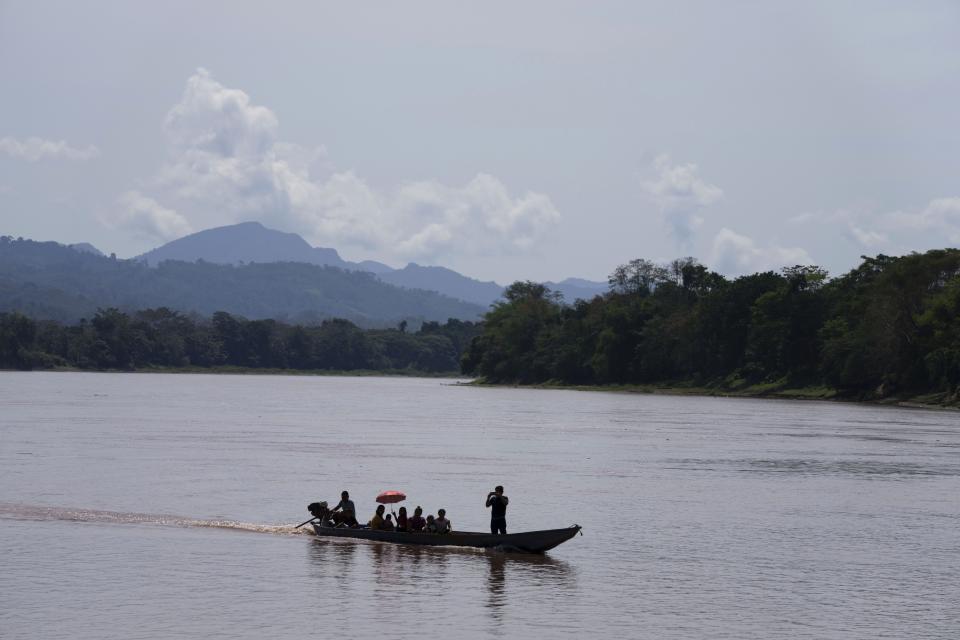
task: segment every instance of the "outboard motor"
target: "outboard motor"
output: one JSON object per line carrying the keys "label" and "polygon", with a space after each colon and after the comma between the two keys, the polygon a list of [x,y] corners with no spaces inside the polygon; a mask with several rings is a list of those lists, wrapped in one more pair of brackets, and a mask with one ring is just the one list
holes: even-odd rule
{"label": "outboard motor", "polygon": [[331,513],[327,506],[327,502],[315,502],[309,504],[307,508],[309,513],[320,520],[320,526],[331,526],[330,517]]}

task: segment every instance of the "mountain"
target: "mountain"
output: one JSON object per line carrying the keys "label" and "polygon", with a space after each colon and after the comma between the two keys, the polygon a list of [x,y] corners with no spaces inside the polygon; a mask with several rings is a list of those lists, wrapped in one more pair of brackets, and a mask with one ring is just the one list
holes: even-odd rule
{"label": "mountain", "polygon": [[92,254],[98,256],[104,256],[105,254],[91,244],[85,242],[83,243],[78,243],[67,245],[70,248],[74,250],[79,252]]}
{"label": "mountain", "polygon": [[[343,260],[334,248],[313,247],[299,235],[268,228],[257,222],[248,222],[209,229],[177,239],[141,255],[135,259],[154,267],[167,260],[194,262],[198,260],[216,264],[231,265],[291,262],[331,266],[349,270],[370,272],[377,275],[383,282],[408,289],[420,289],[433,292],[485,307],[490,305],[501,297],[504,287],[495,282],[475,280],[442,266],[424,266],[412,263],[397,271],[382,263],[373,261],[351,262]],[[546,282],[550,288],[563,294],[566,301],[571,303],[580,298],[588,299],[607,290],[607,284],[575,278],[569,278],[558,283]]]}
{"label": "mountain", "polygon": [[[484,306],[488,306],[500,299],[505,288],[493,281],[481,281],[473,279],[446,268],[437,266],[423,266],[411,263],[402,269],[380,274],[380,280],[399,286],[436,291],[446,295]],[[578,299],[588,300],[607,291],[608,284],[576,278],[569,278],[557,283],[553,282],[544,283],[552,290],[562,293],[566,302],[571,303]]]}
{"label": "mountain", "polygon": [[579,278],[568,278],[559,282],[550,282],[544,283],[552,290],[562,293],[565,302],[572,303],[578,299],[590,300],[597,295],[601,295],[608,291],[609,287],[608,283],[587,280]]}
{"label": "mountain", "polygon": [[119,260],[82,252],[54,242],[38,242],[4,237],[0,239],[0,311],[19,311],[37,318],[70,322],[91,317],[98,307],[116,307],[127,310],[161,307],[209,315],[220,310],[251,319],[273,318],[308,323],[334,317],[347,319],[365,327],[394,326],[402,320],[423,320],[444,322],[448,319],[477,320],[485,308],[430,291],[400,288],[381,281],[372,273],[304,263],[281,262],[234,265],[166,260],[154,268],[138,260]]}
{"label": "mountain", "polygon": [[381,280],[398,286],[436,291],[446,295],[487,307],[500,297],[504,288],[495,282],[484,282],[467,277],[447,268],[436,266],[422,266],[411,263],[402,269],[379,274]]}
{"label": "mountain", "polygon": [[299,235],[270,229],[257,222],[247,222],[238,224],[208,229],[177,239],[141,255],[135,258],[153,267],[168,259],[190,262],[198,260],[219,264],[295,262],[379,273],[393,271],[389,266],[373,261],[354,263],[343,260],[335,249],[329,248],[313,247]]}

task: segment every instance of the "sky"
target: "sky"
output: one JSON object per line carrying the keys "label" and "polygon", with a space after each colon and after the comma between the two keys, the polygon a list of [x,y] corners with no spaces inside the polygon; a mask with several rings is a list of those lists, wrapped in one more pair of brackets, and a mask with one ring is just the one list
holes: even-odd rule
{"label": "sky", "polygon": [[894,255],[960,244],[960,3],[949,1],[701,2],[224,2],[0,2],[0,234],[90,244],[127,258],[193,231],[250,220],[301,235],[313,245],[336,248],[346,260],[376,259],[392,265],[439,264],[487,281],[605,279],[615,266],[636,257],[662,261],[688,255],[729,276],[798,264],[818,264],[837,276],[858,264],[861,255]]}

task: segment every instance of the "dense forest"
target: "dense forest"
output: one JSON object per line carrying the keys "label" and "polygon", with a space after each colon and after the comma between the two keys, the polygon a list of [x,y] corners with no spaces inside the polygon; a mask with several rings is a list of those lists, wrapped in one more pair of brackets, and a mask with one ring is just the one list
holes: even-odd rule
{"label": "dense forest", "polygon": [[545,286],[530,282],[515,282],[485,318],[482,334],[471,342],[462,362],[464,372],[494,383],[597,385],[633,384],[706,386],[730,390],[763,387],[778,389],[824,386],[846,397],[875,398],[939,394],[941,401],[957,401],[960,378],[960,250],[950,249],[897,257],[864,257],[861,266],[833,280],[819,267],[801,266],[727,279],[687,257],[662,266],[640,259],[618,267],[610,277],[610,293],[568,306]]}
{"label": "dense forest", "polygon": [[135,370],[149,368],[184,368],[239,367],[257,369],[406,371],[420,373],[450,373],[458,371],[460,354],[480,329],[477,324],[452,319],[444,323],[424,322],[416,332],[407,332],[407,323],[403,321],[394,329],[363,330],[347,320],[327,320],[312,326],[292,325],[272,320],[249,320],[223,312],[214,313],[210,319],[186,315],[164,308],[143,310],[130,314],[111,308],[98,310],[92,318],[73,325],[66,325],[53,321],[38,321],[16,312],[0,314],[0,368],[34,369],[66,367],[93,370]]}
{"label": "dense forest", "polygon": [[19,312],[0,313],[0,367],[21,369],[65,367],[104,370],[129,370],[156,367],[234,367],[312,370],[387,370],[432,373],[462,372],[492,383],[595,385],[657,385],[709,387],[725,391],[823,388],[846,397],[867,398],[932,396],[936,401],[957,402],[960,388],[960,250],[948,249],[897,257],[864,257],[860,266],[835,279],[816,266],[800,266],[728,279],[687,257],[662,266],[642,259],[620,266],[610,275],[608,293],[570,305],[543,283],[515,282],[480,323],[450,319],[444,324],[426,321],[414,332],[404,320],[392,329],[363,329],[345,319],[329,319],[313,324],[295,324],[269,319],[248,319],[219,310],[208,317],[160,308],[126,312],[113,308],[98,309],[90,319],[71,324],[32,318]]}
{"label": "dense forest", "polygon": [[478,320],[485,308],[426,290],[404,288],[384,283],[371,273],[295,262],[255,263],[234,266],[202,262],[165,261],[154,268],[135,260],[121,260],[80,251],[54,242],[38,242],[2,236],[0,240],[0,312],[20,311],[29,317],[71,323],[90,317],[100,308],[115,307],[125,312],[163,307],[186,313],[194,312],[209,316],[219,310],[253,319],[274,319],[301,324],[315,324],[325,319],[343,318],[367,328],[396,326],[402,319],[417,325],[422,321]]}

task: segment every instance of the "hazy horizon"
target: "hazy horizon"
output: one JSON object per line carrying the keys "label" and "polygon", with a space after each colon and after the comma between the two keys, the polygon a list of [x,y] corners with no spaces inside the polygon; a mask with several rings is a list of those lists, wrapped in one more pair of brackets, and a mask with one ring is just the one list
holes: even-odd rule
{"label": "hazy horizon", "polygon": [[727,276],[800,263],[817,263],[837,275],[858,264],[860,254],[898,254],[960,244],[960,140],[954,108],[959,101],[960,42],[955,38],[960,6],[933,1],[916,3],[780,3],[532,3],[486,6],[422,3],[368,7],[282,3],[263,9],[253,5],[168,3],[162,6],[56,3],[0,4],[0,72],[6,97],[0,107],[0,233],[68,243],[89,242],[104,252],[129,258],[188,233],[249,220],[302,236],[312,245],[335,248],[345,260],[442,265],[479,280],[559,280],[571,276],[603,281],[615,266],[637,256],[662,261],[689,254]]}

